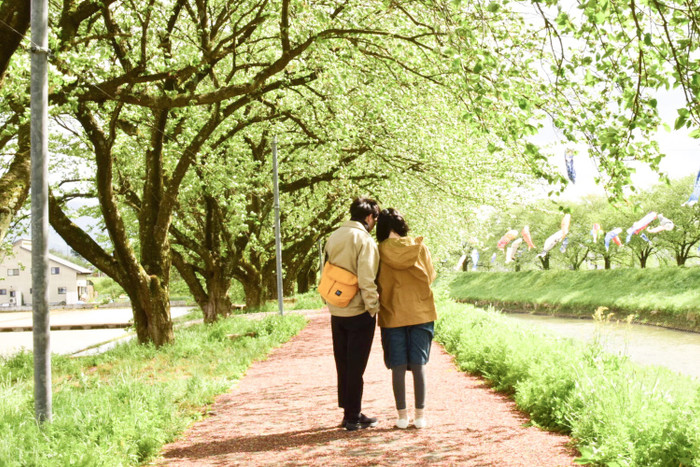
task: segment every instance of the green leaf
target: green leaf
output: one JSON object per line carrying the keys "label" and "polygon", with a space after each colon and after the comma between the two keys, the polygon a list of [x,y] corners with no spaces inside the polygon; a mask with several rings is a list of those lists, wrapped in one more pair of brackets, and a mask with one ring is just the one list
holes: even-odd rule
{"label": "green leaf", "polygon": [[678,130],[684,126],[686,124],[687,120],[687,115],[685,115],[681,114],[676,120],[674,126],[674,130]]}

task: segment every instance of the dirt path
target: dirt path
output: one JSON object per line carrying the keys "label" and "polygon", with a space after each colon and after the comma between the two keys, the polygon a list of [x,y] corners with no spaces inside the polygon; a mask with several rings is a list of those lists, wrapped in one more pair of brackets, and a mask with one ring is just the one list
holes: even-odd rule
{"label": "dirt path", "polygon": [[[395,465],[532,466],[557,466],[572,465],[577,452],[566,445],[570,438],[525,426],[527,419],[509,399],[490,390],[482,380],[459,372],[441,346],[434,344],[428,369],[428,391],[426,410],[430,426],[421,430],[411,427],[405,431],[394,428],[395,412],[389,372],[383,365],[378,331],[365,377],[363,413],[379,417],[378,427],[350,433],[338,427],[343,412],[337,408],[334,361],[332,355],[329,316],[322,312],[309,314],[310,323],[299,335],[273,352],[267,360],[253,364],[246,375],[230,393],[218,397],[212,409],[213,415],[196,423],[177,441],[165,447],[156,465],[272,466],[289,465],[340,466]],[[406,397],[412,413],[412,392]],[[406,388],[411,392],[412,382],[409,374]]]}

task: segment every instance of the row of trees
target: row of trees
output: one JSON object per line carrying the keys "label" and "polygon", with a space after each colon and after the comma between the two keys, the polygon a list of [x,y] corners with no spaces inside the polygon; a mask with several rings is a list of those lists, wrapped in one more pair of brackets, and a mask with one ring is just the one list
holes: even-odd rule
{"label": "row of trees", "polygon": [[[627,203],[615,205],[600,197],[587,197],[578,202],[560,206],[551,201],[540,201],[524,206],[519,206],[508,211],[492,215],[480,235],[481,240],[470,246],[481,250],[481,268],[515,269],[535,269],[566,268],[576,270],[585,266],[609,269],[615,266],[646,268],[651,260],[657,265],[687,265],[690,260],[700,258],[700,205],[682,206],[692,188],[694,177],[689,177],[666,184],[659,184],[628,199]],[[528,224],[537,248],[529,251],[523,242],[512,263],[504,264],[505,256],[495,247],[499,239],[510,227],[520,230]],[[628,227],[652,210],[675,222],[674,229],[653,234],[643,231],[650,242],[645,241],[640,235],[633,235],[629,243],[625,243]],[[559,229],[564,212],[572,214],[567,246],[563,252],[559,245],[543,256],[539,256],[545,239]],[[620,235],[623,246],[617,246],[613,241],[606,250],[604,242],[605,233],[619,226],[624,230]],[[603,230],[595,242],[591,231],[594,223],[600,224]],[[499,252],[495,265],[488,262],[493,252]],[[471,267],[469,258],[464,266],[465,270]]]}
{"label": "row of trees", "polygon": [[[248,305],[255,306],[275,295],[270,146],[272,135],[280,137],[282,206],[284,231],[285,289],[304,288],[317,265],[316,244],[345,217],[350,198],[360,193],[387,191],[386,202],[447,180],[440,191],[446,199],[463,193],[460,180],[445,173],[445,167],[468,167],[480,160],[470,132],[456,126],[457,105],[446,81],[451,79],[438,46],[445,33],[432,26],[436,9],[397,4],[388,10],[383,3],[354,5],[280,2],[183,1],[135,5],[118,2],[66,3],[54,17],[52,91],[52,172],[54,179],[50,200],[50,223],[70,247],[120,284],[131,299],[138,339],[159,345],[173,340],[169,311],[170,267],[177,267],[209,321],[229,311],[228,290],[233,279],[243,284]],[[17,111],[15,128],[8,109],[5,127],[17,160],[21,160],[18,134],[28,114]],[[2,88],[9,98],[12,84],[20,91],[26,58],[18,54],[8,69],[19,77]],[[79,227],[73,219],[87,214],[95,217],[91,230]],[[438,136],[451,138],[451,147],[446,149]],[[499,179],[504,172],[497,166],[490,172]]]}
{"label": "row of trees", "polygon": [[[51,49],[52,183],[49,221],[70,247],[122,286],[132,301],[138,340],[159,345],[173,340],[168,301],[171,267],[177,268],[210,322],[229,310],[228,290],[232,280],[243,284],[249,306],[275,296],[269,144],[274,135],[280,137],[285,289],[306,289],[316,266],[316,244],[340,222],[353,195],[368,193],[411,214],[414,230],[430,237],[437,251],[448,248],[465,210],[504,195],[510,186],[535,176],[560,184],[566,181],[546,164],[547,156],[527,140],[544,124],[554,124],[570,140],[588,140],[610,194],[620,193],[630,176],[625,164],[630,158],[658,167],[659,155],[650,136],[659,124],[653,90],[671,84],[685,91],[688,104],[680,111],[676,127],[698,125],[698,64],[690,59],[697,49],[698,20],[691,4],[586,2],[574,15],[551,0],[544,2],[389,1],[191,0],[128,2],[114,0],[62,1],[51,3]],[[29,84],[28,47],[29,1],[3,0],[0,4],[0,141],[0,242],[23,211],[29,188]],[[78,227],[75,218],[93,215],[92,229]]]}

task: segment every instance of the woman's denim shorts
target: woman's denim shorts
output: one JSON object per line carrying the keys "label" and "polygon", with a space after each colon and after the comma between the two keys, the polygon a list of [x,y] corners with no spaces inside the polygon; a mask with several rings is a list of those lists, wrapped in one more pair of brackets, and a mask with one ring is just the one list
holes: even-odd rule
{"label": "woman's denim shorts", "polygon": [[387,368],[393,368],[402,365],[424,365],[428,363],[432,339],[434,334],[434,322],[420,324],[394,328],[381,328],[381,337],[384,354],[384,361]]}

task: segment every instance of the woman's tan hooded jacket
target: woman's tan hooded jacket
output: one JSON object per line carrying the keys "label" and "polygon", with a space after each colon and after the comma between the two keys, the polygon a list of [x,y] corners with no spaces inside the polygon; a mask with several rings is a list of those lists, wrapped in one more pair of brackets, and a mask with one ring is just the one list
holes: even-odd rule
{"label": "woman's tan hooded jacket", "polygon": [[433,267],[430,253],[422,238],[400,237],[402,238],[389,238],[379,243],[380,266],[377,280],[378,284],[380,302],[379,327],[392,328],[425,323],[435,321],[437,317],[433,293],[430,286],[437,275]]}

